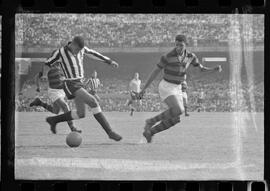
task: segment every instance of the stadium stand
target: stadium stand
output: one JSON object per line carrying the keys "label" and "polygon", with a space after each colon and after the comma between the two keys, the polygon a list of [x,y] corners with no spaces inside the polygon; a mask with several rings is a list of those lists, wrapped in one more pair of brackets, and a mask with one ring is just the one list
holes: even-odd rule
{"label": "stadium stand", "polygon": [[[227,43],[230,26],[230,19],[228,15],[223,14],[213,15],[193,14],[189,15],[163,14],[154,15],[150,14],[120,14],[116,15],[110,14],[105,15],[97,14],[90,14],[86,15],[82,14],[63,15],[59,14],[48,14],[44,15],[36,14],[21,14],[16,17],[16,45],[27,47],[57,47],[68,41],[75,35],[83,35],[87,40],[87,44],[92,47],[142,47],[165,46],[170,46],[173,41],[176,34],[180,33],[186,35],[190,41],[190,45],[201,46],[222,44]],[[264,39],[264,24],[263,15],[253,15],[253,33],[254,41],[258,43],[263,43]]]}

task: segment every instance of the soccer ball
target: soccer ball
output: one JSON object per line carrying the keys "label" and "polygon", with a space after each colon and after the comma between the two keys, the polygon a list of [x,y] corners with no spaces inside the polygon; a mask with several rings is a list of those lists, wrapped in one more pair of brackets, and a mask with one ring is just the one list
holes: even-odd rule
{"label": "soccer ball", "polygon": [[81,135],[77,132],[71,132],[71,134],[70,132],[66,138],[66,144],[70,147],[77,147],[82,143],[82,139]]}

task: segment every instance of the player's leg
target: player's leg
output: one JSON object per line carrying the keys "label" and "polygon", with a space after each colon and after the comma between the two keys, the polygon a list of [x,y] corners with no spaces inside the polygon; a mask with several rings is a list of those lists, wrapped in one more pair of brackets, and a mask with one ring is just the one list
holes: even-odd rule
{"label": "player's leg", "polygon": [[119,141],[123,138],[122,137],[113,131],[109,123],[106,118],[103,114],[101,109],[95,97],[90,94],[83,88],[80,89],[75,92],[76,100],[78,99],[82,101],[90,107],[91,107],[91,109],[95,118],[102,127],[109,137],[109,138]]}
{"label": "player's leg", "polygon": [[[183,103],[182,98],[180,95],[176,96],[177,95],[172,95],[168,97],[163,101],[167,104],[168,108],[167,110],[158,115],[153,118],[148,119],[146,122],[145,130],[143,134],[147,140],[148,143],[150,143],[153,135],[165,130],[169,129],[171,127],[180,122],[180,116],[184,111]],[[158,122],[158,121],[162,121],[161,122],[154,126],[151,124]]]}
{"label": "player's leg", "polygon": [[131,91],[130,96],[130,98],[127,104],[127,105],[129,108],[130,112],[130,116],[133,116],[133,112],[135,111],[135,107],[134,109],[133,105],[135,98],[133,93]]}
{"label": "player's leg", "polygon": [[[70,111],[70,110],[68,105],[63,98],[60,98],[58,99],[54,102],[59,107],[64,111],[62,112],[66,113]],[[68,121],[67,122],[69,126],[71,131],[75,131],[81,133],[81,130],[79,130],[76,128],[75,127],[72,120]]]}
{"label": "player's leg", "polygon": [[188,111],[187,113],[188,104],[188,100],[187,93],[185,92],[183,92],[183,102],[184,106],[185,116],[189,116]]}
{"label": "player's leg", "polygon": [[101,99],[100,98],[97,94],[94,94],[94,96],[99,103]]}
{"label": "player's leg", "polygon": [[[47,103],[42,101],[41,99],[37,97],[38,98],[36,98],[31,102],[29,106],[31,107],[36,106],[40,106],[49,111],[56,114],[59,112],[59,110],[58,111],[57,113],[57,106],[52,105],[48,104]],[[58,110],[59,109],[61,108],[58,108]]]}
{"label": "player's leg", "polygon": [[167,104],[169,108],[165,111],[147,120],[146,121],[148,128],[150,125],[150,127],[154,125],[156,123],[160,121],[175,117],[181,115],[184,110],[182,96],[179,92],[178,87],[176,87],[176,85],[168,83],[163,80],[162,80],[159,85],[159,93],[162,100]]}

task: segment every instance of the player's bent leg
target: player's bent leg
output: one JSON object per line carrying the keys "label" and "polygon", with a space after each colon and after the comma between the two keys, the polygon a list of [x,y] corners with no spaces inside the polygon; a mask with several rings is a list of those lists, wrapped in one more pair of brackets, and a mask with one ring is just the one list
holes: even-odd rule
{"label": "player's bent leg", "polygon": [[151,143],[152,141],[152,137],[156,134],[165,130],[166,130],[180,122],[180,116],[178,116],[176,117],[162,121],[158,124],[153,127],[149,130],[144,132],[143,134],[145,137],[148,143]]}
{"label": "player's bent leg", "polygon": [[184,110],[183,103],[180,102],[178,97],[174,95],[170,95],[172,96],[168,96],[164,101],[167,105],[169,108],[169,109],[154,117],[147,120],[148,125],[149,124],[153,124],[153,125],[158,122],[164,120],[178,116],[182,114]]}
{"label": "player's bent leg", "polygon": [[[147,140],[147,142],[151,142],[151,138],[153,134],[151,131],[152,126],[154,126],[157,122],[162,121],[159,125],[158,123],[159,130],[161,127],[159,126],[165,127],[164,130],[169,129],[166,127],[170,126],[168,124],[174,123],[170,121],[173,118],[179,118],[179,117],[183,112],[184,108],[183,106],[182,97],[178,97],[174,95],[170,95],[172,96],[168,96],[164,101],[167,105],[169,108],[169,109],[154,117],[146,120],[146,124],[145,125],[143,134]],[[165,126],[164,124],[164,120],[166,124]],[[169,122],[166,121],[170,120],[169,121]]]}
{"label": "player's bent leg", "polygon": [[53,134],[56,134],[56,127],[57,123],[62,122],[69,121],[82,118],[85,116],[85,105],[83,101],[80,101],[80,98],[77,98],[76,95],[74,100],[77,110],[78,111],[69,111],[63,114],[51,117],[47,117],[46,120],[49,123],[50,127],[51,130]]}
{"label": "player's bent leg", "polygon": [[54,113],[53,108],[53,106],[48,104],[47,103],[42,101],[42,100],[39,99],[41,98],[37,98],[32,102],[30,103],[30,107],[36,106],[40,106],[47,110],[48,111]]}
{"label": "player's bent leg", "polygon": [[55,102],[53,102],[52,106],[53,104],[53,112],[51,113],[58,114],[60,112],[61,108],[61,106],[57,103],[57,99]]}
{"label": "player's bent leg", "polygon": [[115,141],[119,141],[123,138],[121,136],[116,133],[112,130],[110,125],[107,120],[103,114],[101,109],[95,97],[87,92],[85,89],[81,88],[82,89],[77,90],[76,95],[78,98],[91,107],[93,114],[95,118],[102,127],[109,137],[109,138],[115,140]]}
{"label": "player's bent leg", "polygon": [[[55,101],[55,102],[63,111],[65,113],[69,112],[70,110],[68,105],[63,98],[60,98]],[[79,130],[76,128],[75,127],[72,120],[68,121],[67,122],[69,126],[71,131],[75,131],[81,133],[81,130]]]}
{"label": "player's bent leg", "polygon": [[97,102],[100,102],[101,99],[100,98],[97,94],[94,94],[95,99],[96,97]]}

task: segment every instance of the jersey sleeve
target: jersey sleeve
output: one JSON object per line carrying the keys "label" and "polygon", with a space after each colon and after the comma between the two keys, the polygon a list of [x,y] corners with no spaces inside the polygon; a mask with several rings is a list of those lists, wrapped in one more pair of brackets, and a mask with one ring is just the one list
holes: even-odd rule
{"label": "jersey sleeve", "polygon": [[94,50],[93,49],[89,49],[89,48],[85,46],[84,48],[85,52],[85,54],[86,54],[90,57],[96,60],[98,60],[109,64],[113,61],[111,59]]}
{"label": "jersey sleeve", "polygon": [[162,69],[166,66],[168,62],[167,61],[166,56],[163,55],[160,60],[160,61],[157,65],[158,67]]}
{"label": "jersey sleeve", "polygon": [[192,54],[192,58],[191,65],[194,65],[192,66],[197,67],[201,65],[198,58],[197,57],[193,52]]}
{"label": "jersey sleeve", "polygon": [[57,50],[55,50],[52,54],[50,58],[49,58],[45,61],[45,65],[49,66],[50,68],[55,62],[60,61],[60,54],[59,49]]}

